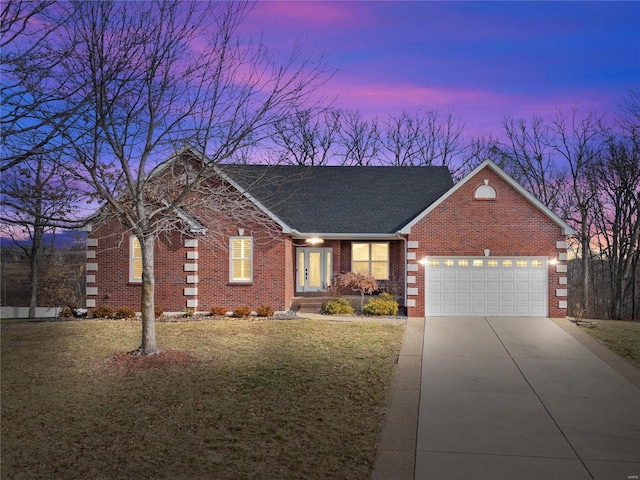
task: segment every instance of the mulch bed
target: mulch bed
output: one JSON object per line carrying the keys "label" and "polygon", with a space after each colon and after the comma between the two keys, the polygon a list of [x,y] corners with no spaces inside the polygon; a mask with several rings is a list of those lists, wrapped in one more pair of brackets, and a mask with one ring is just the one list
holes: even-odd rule
{"label": "mulch bed", "polygon": [[168,367],[184,367],[198,363],[198,359],[183,350],[163,350],[158,353],[153,355],[135,355],[131,352],[125,353],[117,353],[107,360],[107,365],[117,372],[123,374],[130,374],[135,372],[162,369]]}

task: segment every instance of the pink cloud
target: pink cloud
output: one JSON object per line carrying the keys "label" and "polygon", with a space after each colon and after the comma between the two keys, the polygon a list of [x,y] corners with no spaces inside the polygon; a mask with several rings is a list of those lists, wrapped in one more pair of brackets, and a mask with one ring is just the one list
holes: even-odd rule
{"label": "pink cloud", "polygon": [[263,1],[257,3],[252,15],[257,22],[259,27],[268,23],[271,29],[274,25],[304,27],[308,28],[344,25],[353,23],[354,18],[363,17],[359,15],[354,17],[354,10],[358,9],[358,3],[346,2],[317,2]]}

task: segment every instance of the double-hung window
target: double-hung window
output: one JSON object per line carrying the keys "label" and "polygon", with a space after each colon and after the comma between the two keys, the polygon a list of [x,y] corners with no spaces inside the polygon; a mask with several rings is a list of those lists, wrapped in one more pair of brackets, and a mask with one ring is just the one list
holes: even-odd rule
{"label": "double-hung window", "polygon": [[138,239],[134,234],[130,238],[129,265],[130,263],[129,276],[129,282],[142,282],[142,252],[140,243]]}
{"label": "double-hung window", "polygon": [[230,238],[230,282],[252,282],[253,276],[253,244],[252,237],[240,236]]}
{"label": "double-hung window", "polygon": [[364,273],[372,275],[377,280],[389,280],[389,243],[360,243],[354,242],[352,245],[352,271]]}

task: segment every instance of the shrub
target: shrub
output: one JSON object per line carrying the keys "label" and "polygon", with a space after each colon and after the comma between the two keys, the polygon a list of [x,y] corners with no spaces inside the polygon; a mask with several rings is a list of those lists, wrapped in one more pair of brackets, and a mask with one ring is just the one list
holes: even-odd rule
{"label": "shrub", "polygon": [[128,307],[121,307],[115,310],[114,317],[117,319],[126,319],[135,318],[135,314],[134,310]]}
{"label": "shrub", "polygon": [[75,316],[73,308],[67,305],[68,306],[63,307],[60,312],[59,311],[58,317],[65,318],[70,318]]}
{"label": "shrub", "polygon": [[232,316],[236,318],[243,318],[250,317],[251,315],[251,311],[250,307],[246,306],[239,306],[233,310],[233,312]]}
{"label": "shrub", "polygon": [[340,297],[332,298],[325,302],[322,308],[323,313],[333,315],[338,315],[353,314],[354,310],[350,303],[348,299]]}
{"label": "shrub", "polygon": [[380,316],[387,315],[397,315],[398,311],[398,302],[388,293],[384,292],[377,298],[372,298],[363,306],[363,314],[368,315]]}
{"label": "shrub", "polygon": [[181,315],[185,318],[190,318],[194,316],[194,310],[186,308],[185,307],[183,314]]}
{"label": "shrub", "polygon": [[257,310],[257,316],[260,317],[270,317],[274,316],[275,311],[274,310],[271,306],[267,305],[260,305]]}
{"label": "shrub", "polygon": [[372,293],[379,288],[377,282],[372,275],[359,272],[348,272],[339,275],[337,279],[339,284],[361,294],[360,310],[363,310],[364,302],[364,295]]}
{"label": "shrub", "polygon": [[154,305],[154,312],[155,318],[158,318],[163,315],[164,311],[159,305]]}
{"label": "shrub", "polygon": [[210,316],[221,317],[225,317],[227,313],[227,309],[221,306],[213,306],[210,311]]}
{"label": "shrub", "polygon": [[114,310],[111,307],[103,305],[104,306],[99,306],[94,308],[93,313],[94,318],[113,318],[114,314]]}

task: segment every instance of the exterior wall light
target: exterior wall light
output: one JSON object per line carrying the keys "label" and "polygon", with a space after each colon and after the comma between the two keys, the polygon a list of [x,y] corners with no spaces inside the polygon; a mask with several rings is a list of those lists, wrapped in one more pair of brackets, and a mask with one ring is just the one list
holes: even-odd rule
{"label": "exterior wall light", "polygon": [[417,262],[425,267],[428,263],[428,258],[426,257],[424,257]]}
{"label": "exterior wall light", "polygon": [[318,245],[324,243],[324,240],[321,238],[317,237],[313,237],[308,239],[305,242],[311,245]]}
{"label": "exterior wall light", "polygon": [[557,258],[553,258],[549,260],[549,265],[553,266],[558,264],[558,260]]}

